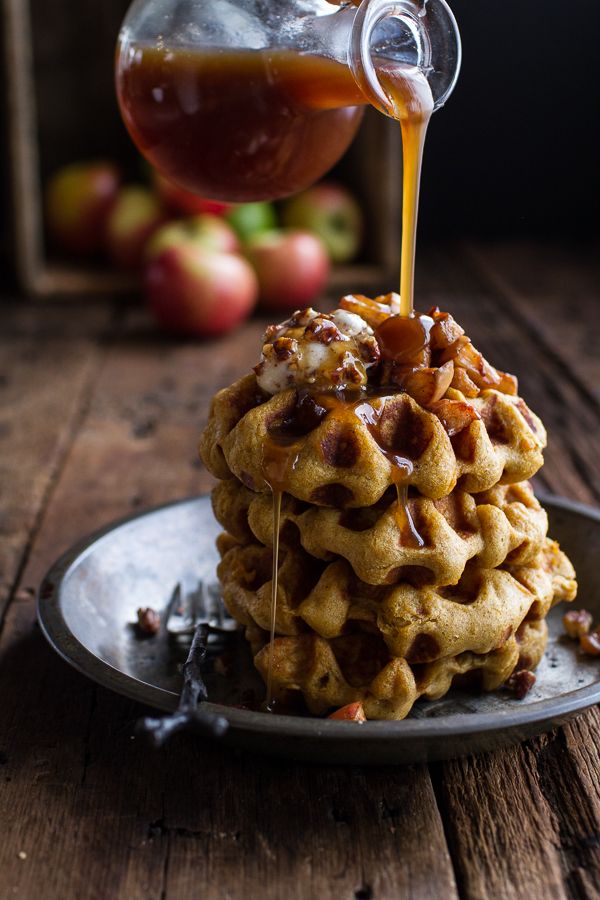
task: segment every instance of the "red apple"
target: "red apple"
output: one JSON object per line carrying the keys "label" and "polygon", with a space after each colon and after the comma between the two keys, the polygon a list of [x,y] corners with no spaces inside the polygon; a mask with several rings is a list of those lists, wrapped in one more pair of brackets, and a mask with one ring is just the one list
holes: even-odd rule
{"label": "red apple", "polygon": [[363,707],[362,702],[358,701],[347,705],[337,710],[327,718],[338,720],[352,721],[362,723],[366,722],[366,718]]}
{"label": "red apple", "polygon": [[60,169],[50,179],[46,189],[46,217],[50,236],[57,245],[76,255],[89,255],[102,251],[107,216],[115,201],[120,184],[120,173],[116,166],[106,161],[73,164]]}
{"label": "red apple", "polygon": [[186,242],[192,242],[203,247],[204,249],[222,253],[236,253],[240,248],[239,242],[235,232],[224,219],[213,215],[201,215],[175,221],[164,226],[155,233],[147,245],[145,253],[147,259],[157,255],[167,248],[180,245]]}
{"label": "red apple", "polygon": [[247,261],[236,255],[210,252],[190,242],[176,246],[171,246],[148,262],[145,272],[145,292],[148,303],[160,325],[170,332],[203,337],[214,336],[228,332],[247,318],[256,304],[258,289],[256,276]]}
{"label": "red apple", "polygon": [[233,205],[219,201],[204,198],[178,185],[157,171],[152,169],[152,180],[155,188],[164,205],[170,210],[177,214],[191,215],[202,214],[223,215],[234,207]]}
{"label": "red apple", "polygon": [[167,220],[167,215],[161,203],[149,189],[139,186],[128,186],[121,189],[106,222],[106,245],[111,260],[121,268],[129,269],[140,268],[146,246],[156,231],[164,225]]}
{"label": "red apple", "polygon": [[287,201],[283,207],[282,220],[285,226],[309,230],[318,235],[323,241],[334,263],[344,263],[354,258],[360,247],[363,230],[363,218],[360,206],[347,189],[334,183],[322,182]]}
{"label": "red apple", "polygon": [[330,267],[328,255],[321,240],[312,234],[300,231],[271,231],[254,237],[247,243],[247,254],[257,273],[260,289],[260,298],[263,305],[272,309],[295,309],[306,306],[321,292],[327,283]]}

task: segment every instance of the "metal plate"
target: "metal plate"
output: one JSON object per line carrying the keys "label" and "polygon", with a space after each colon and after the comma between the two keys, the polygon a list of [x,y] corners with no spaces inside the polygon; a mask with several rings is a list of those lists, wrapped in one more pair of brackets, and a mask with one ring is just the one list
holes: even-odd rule
{"label": "metal plate", "polygon": [[[151,639],[140,639],[132,625],[140,605],[164,610],[176,581],[191,589],[200,577],[213,577],[217,556],[213,541],[219,529],[211,510],[209,498],[202,497],[171,504],[118,523],[79,543],[53,566],[41,586],[38,603],[39,621],[48,640],[65,660],[100,684],[143,703],[169,711],[176,707],[180,683],[179,665],[186,654],[162,633]],[[551,729],[577,712],[600,701],[600,660],[579,655],[576,645],[561,635],[561,606],[549,615],[550,639],[534,690],[521,702],[504,692],[473,696],[454,691],[437,702],[418,702],[409,718],[400,722],[369,722],[362,725],[319,719],[267,714],[234,707],[251,691],[260,696],[262,687],[242,637],[235,637],[226,675],[215,672],[206,677],[213,711],[226,715],[231,725],[224,742],[240,747],[305,760],[369,764],[400,763],[445,758],[499,748]],[[597,563],[600,552],[600,512],[561,499],[545,498],[553,537],[558,539],[578,570],[581,603],[600,619],[600,577]]]}

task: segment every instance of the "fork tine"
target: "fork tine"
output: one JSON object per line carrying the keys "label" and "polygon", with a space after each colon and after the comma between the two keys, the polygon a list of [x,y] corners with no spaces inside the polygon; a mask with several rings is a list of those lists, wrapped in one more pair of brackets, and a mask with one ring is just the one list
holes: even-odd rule
{"label": "fork tine", "polygon": [[179,581],[174,590],[168,607],[167,616],[167,633],[174,635],[183,634],[193,628],[194,622],[194,614],[190,604],[190,597],[183,590],[181,583]]}

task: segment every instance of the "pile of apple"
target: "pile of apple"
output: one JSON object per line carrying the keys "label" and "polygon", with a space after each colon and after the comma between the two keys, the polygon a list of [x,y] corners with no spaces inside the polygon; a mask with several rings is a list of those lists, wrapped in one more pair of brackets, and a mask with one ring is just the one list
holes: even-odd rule
{"label": "pile of apple", "polygon": [[226,333],[246,319],[257,305],[273,310],[288,310],[306,306],[325,288],[332,263],[349,262],[359,250],[362,234],[362,213],[354,197],[341,185],[323,182],[280,204],[260,203],[229,205],[200,198],[152,172],[152,186],[122,185],[119,169],[110,162],[77,163],[63,168],[50,179],[46,194],[47,224],[50,238],[59,249],[79,258],[105,255],[117,268],[140,271],[145,299],[160,325],[170,332],[205,337]]}

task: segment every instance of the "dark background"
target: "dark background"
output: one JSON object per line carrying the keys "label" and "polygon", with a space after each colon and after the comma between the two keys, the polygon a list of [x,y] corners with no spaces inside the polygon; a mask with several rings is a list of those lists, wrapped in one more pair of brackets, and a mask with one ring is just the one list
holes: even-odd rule
{"label": "dark background", "polygon": [[[598,232],[599,165],[598,160],[599,114],[598,65],[600,58],[600,2],[591,0],[495,0],[454,0],[453,7],[463,35],[464,59],[461,78],[447,106],[433,117],[426,148],[421,211],[421,236],[424,240],[478,235],[487,237],[587,235]],[[131,169],[139,165],[118,117],[112,84],[113,45],[128,0],[31,0],[43,175],[74,159],[107,155],[128,160]],[[5,234],[10,231],[6,143],[3,139],[0,155],[2,166],[2,223]],[[6,238],[0,241],[7,261],[11,253]],[[6,107],[0,96],[0,116]]]}
{"label": "dark background", "polygon": [[425,151],[421,223],[423,235],[579,235],[598,231],[600,104],[600,2],[593,0],[450,0],[461,30],[464,55],[462,74],[452,98],[433,118]]}

